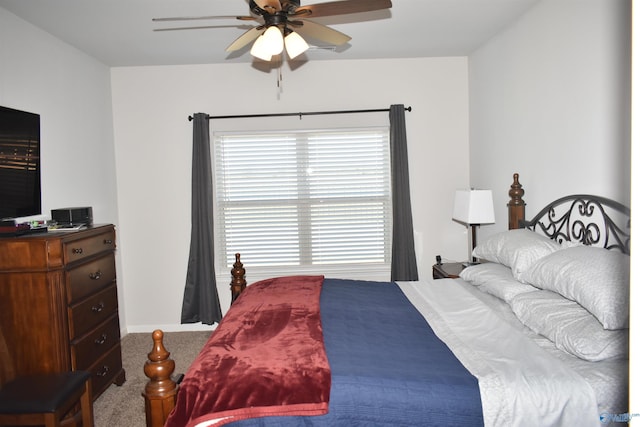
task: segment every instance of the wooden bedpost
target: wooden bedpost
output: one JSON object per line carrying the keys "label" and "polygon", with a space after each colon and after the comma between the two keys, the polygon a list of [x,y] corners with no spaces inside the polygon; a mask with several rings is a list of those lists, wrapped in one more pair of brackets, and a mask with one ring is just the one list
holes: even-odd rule
{"label": "wooden bedpost", "polygon": [[171,378],[175,368],[175,362],[169,358],[170,354],[163,345],[163,332],[160,330],[156,330],[152,333],[153,343],[153,349],[148,355],[148,359],[145,363],[144,368],[144,373],[149,379],[144,391],[142,394],[145,399],[146,423],[147,427],[162,427],[171,411],[174,407],[178,386]]}
{"label": "wooden bedpost", "polygon": [[522,188],[522,186],[519,182],[519,173],[513,173],[513,182],[511,185],[509,192],[510,200],[508,203],[508,229],[516,229],[524,227],[525,215],[525,208],[526,204],[522,198],[525,192]]}
{"label": "wooden bedpost", "polygon": [[240,253],[236,253],[235,258],[236,260],[231,271],[232,279],[230,284],[232,300],[231,299],[232,304],[246,287],[245,270],[241,261],[240,260]]}

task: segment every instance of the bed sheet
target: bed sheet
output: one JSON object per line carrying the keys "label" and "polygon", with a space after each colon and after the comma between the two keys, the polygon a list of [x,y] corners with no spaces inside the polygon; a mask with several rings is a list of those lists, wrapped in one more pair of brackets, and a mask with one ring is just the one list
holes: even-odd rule
{"label": "bed sheet", "polygon": [[600,425],[599,414],[625,413],[628,370],[628,360],[614,360],[593,363],[579,359],[556,348],[553,343],[524,326],[515,316],[507,304],[460,279],[442,279],[398,283],[407,296],[429,322],[438,336],[443,339],[465,366],[479,378],[486,425]]}
{"label": "bed sheet", "polygon": [[576,357],[556,347],[554,343],[545,337],[537,334],[522,324],[514,314],[509,305],[497,298],[480,290],[461,279],[454,279],[462,286],[486,304],[507,323],[527,336],[539,346],[559,359],[580,374],[591,386],[595,394],[599,413],[620,414],[628,412],[629,363],[628,359],[606,360],[598,362],[590,362]]}

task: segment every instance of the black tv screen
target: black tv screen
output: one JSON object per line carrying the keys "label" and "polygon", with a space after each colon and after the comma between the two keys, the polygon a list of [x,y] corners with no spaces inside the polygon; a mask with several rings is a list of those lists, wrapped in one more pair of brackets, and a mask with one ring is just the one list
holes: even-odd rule
{"label": "black tv screen", "polygon": [[40,162],[40,115],[0,106],[0,219],[11,219],[41,214],[41,185]]}

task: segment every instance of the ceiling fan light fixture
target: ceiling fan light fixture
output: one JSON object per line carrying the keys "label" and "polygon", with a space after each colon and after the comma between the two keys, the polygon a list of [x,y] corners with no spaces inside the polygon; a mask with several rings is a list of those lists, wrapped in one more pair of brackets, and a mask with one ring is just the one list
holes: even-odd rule
{"label": "ceiling fan light fixture", "polygon": [[270,61],[272,56],[271,52],[270,52],[266,46],[264,35],[260,35],[256,40],[253,45],[250,51],[250,54],[255,57],[265,61]]}
{"label": "ceiling fan light fixture", "polygon": [[277,25],[272,25],[255,41],[250,52],[254,56],[266,61],[270,61],[273,55],[279,55],[284,50],[284,42],[282,33],[280,29]]}
{"label": "ceiling fan light fixture", "polygon": [[284,47],[284,42],[282,33],[279,27],[275,25],[268,27],[263,35],[265,42],[265,48],[269,50],[272,55],[278,55],[283,51]]}
{"label": "ceiling fan light fixture", "polygon": [[291,31],[284,39],[285,44],[287,53],[290,59],[294,59],[295,58],[309,49],[309,45],[307,43],[297,32]]}

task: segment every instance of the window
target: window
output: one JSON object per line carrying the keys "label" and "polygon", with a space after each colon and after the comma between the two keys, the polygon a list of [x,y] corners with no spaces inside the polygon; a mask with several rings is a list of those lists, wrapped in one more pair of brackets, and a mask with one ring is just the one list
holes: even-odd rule
{"label": "window", "polygon": [[285,274],[329,274],[348,267],[377,268],[389,271],[391,230],[391,203],[389,169],[389,129],[384,128],[256,133],[227,133],[214,135],[216,226],[216,253],[219,270],[233,265],[235,252],[240,252],[244,263],[254,271],[258,268],[268,272],[270,268],[287,267]]}

